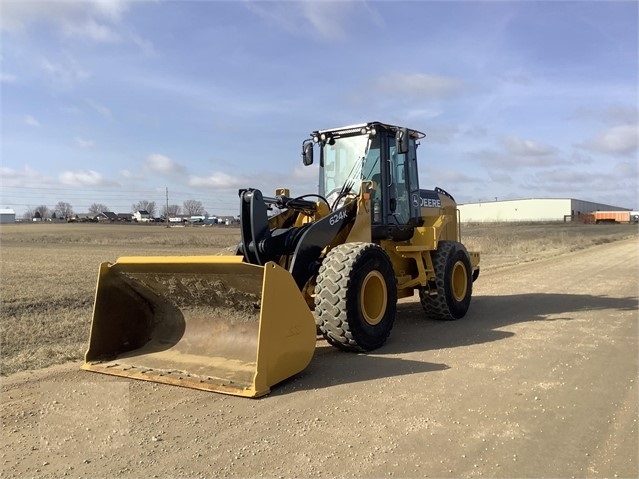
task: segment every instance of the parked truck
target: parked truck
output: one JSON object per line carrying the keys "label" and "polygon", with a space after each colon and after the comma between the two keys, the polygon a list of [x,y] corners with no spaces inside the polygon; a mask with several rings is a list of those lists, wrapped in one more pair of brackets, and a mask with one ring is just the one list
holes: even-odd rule
{"label": "parked truck", "polygon": [[626,223],[630,224],[635,223],[639,223],[639,211],[596,211],[592,212],[594,223],[598,224],[603,223]]}

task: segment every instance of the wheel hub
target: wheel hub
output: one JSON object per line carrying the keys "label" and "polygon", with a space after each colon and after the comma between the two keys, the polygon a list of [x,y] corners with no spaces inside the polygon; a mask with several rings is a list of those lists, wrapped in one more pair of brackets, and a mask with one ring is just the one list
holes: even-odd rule
{"label": "wheel hub", "polygon": [[373,326],[379,324],[383,318],[387,308],[388,295],[384,278],[379,271],[371,271],[364,278],[360,292],[360,307],[363,317],[367,323]]}
{"label": "wheel hub", "polygon": [[468,284],[468,276],[466,268],[462,261],[457,261],[454,266],[452,272],[451,282],[452,290],[453,295],[456,301],[462,301],[465,297],[467,292]]}

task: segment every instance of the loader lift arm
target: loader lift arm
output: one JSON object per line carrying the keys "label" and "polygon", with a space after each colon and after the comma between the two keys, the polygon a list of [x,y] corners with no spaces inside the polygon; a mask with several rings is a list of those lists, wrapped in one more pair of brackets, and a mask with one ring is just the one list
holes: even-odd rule
{"label": "loader lift arm", "polygon": [[[240,189],[239,194],[241,199],[240,216],[241,242],[238,248],[238,254],[244,255],[244,262],[262,266],[269,261],[280,263],[284,256],[287,260],[286,265],[301,291],[308,280],[316,274],[320,267],[322,251],[329,246],[341,231],[355,220],[356,209],[354,203],[350,203],[334,211],[320,219],[300,226],[292,226],[299,211],[314,213],[317,209],[317,203],[300,198],[289,198],[281,195],[274,198],[264,197],[259,189]],[[271,205],[292,210],[298,212],[285,220],[283,227],[271,229],[269,225],[268,210]]]}

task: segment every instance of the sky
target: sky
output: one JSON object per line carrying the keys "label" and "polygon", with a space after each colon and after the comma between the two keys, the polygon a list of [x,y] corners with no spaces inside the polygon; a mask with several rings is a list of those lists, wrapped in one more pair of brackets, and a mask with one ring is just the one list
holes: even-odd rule
{"label": "sky", "polygon": [[115,212],[130,212],[139,201],[182,205],[185,200],[200,201],[209,215],[238,215],[238,188],[259,188],[269,197],[277,187],[289,188],[293,196],[317,192],[318,167],[301,165],[301,144],[315,130],[375,121],[409,127],[427,133],[418,149],[420,187],[447,189],[459,203],[526,198],[573,198],[638,209],[638,81],[639,3],[635,1],[469,1],[149,1],[103,0],[62,1],[0,0],[0,89],[1,113],[0,206],[14,209],[18,216],[43,204],[53,209],[58,202],[70,203],[75,213],[86,213],[92,203],[102,203]]}

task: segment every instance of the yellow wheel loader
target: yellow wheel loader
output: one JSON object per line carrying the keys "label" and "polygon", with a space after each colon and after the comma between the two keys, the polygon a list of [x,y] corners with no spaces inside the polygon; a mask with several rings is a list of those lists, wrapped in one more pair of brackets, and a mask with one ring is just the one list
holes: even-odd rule
{"label": "yellow wheel loader", "polygon": [[303,163],[308,167],[319,154],[319,192],[292,198],[288,189],[277,189],[273,197],[266,197],[257,189],[239,190],[241,239],[234,256],[122,257],[100,265],[89,345],[83,369],[92,371],[249,397],[264,396],[274,385],[304,370],[312,359],[318,334],[339,349],[358,352],[371,351],[385,344],[395,321],[397,299],[418,294],[427,318],[455,320],[465,316],[471,300],[472,284],[479,274],[479,253],[468,252],[460,241],[459,214],[454,198],[442,189],[419,189],[416,149],[424,133],[375,121],[369,123],[316,131],[302,144]]}

